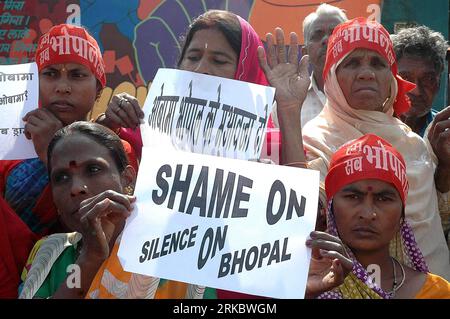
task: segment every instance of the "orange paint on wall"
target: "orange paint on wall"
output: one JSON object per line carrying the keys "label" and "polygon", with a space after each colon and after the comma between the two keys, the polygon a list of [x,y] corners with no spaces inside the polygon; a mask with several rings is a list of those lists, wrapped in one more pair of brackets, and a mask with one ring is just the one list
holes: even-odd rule
{"label": "orange paint on wall", "polygon": [[163,1],[161,0],[141,0],[137,11],[138,18],[141,20],[143,20],[148,17],[148,15]]}
{"label": "orange paint on wall", "polygon": [[317,6],[324,2],[344,9],[349,19],[361,16],[368,17],[374,12],[367,12],[369,4],[380,5],[381,0],[321,0],[256,0],[252,9],[250,16],[250,22],[259,35],[261,39],[265,39],[267,32],[274,32],[275,27],[282,27],[286,35],[293,31],[299,35],[299,42],[303,44],[302,24],[305,17],[310,13],[316,10]]}

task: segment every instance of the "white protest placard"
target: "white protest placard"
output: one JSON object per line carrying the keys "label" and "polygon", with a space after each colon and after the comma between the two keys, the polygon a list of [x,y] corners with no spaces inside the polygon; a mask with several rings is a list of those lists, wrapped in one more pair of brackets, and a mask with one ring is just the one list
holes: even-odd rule
{"label": "white protest placard", "polygon": [[177,151],[163,154],[144,147],[135,193],[138,200],[123,233],[118,254],[123,267],[126,271],[216,288],[275,298],[303,298],[309,269],[310,251],[304,243],[315,226],[318,200],[319,176],[318,171],[251,162]]}
{"label": "white protest placard", "polygon": [[35,158],[37,156],[32,142],[25,137],[24,132],[24,123],[22,119],[28,112],[38,107],[38,98],[39,90],[38,71],[36,63],[26,63],[28,64],[10,65],[0,65],[0,160],[9,160]]}
{"label": "white protest placard", "polygon": [[242,159],[254,159],[259,158],[268,119],[271,112],[275,89],[270,87],[230,79],[174,69],[159,69],[152,83],[143,108],[145,114],[144,122],[141,126],[141,132],[144,146],[161,147],[171,147],[197,153]]}

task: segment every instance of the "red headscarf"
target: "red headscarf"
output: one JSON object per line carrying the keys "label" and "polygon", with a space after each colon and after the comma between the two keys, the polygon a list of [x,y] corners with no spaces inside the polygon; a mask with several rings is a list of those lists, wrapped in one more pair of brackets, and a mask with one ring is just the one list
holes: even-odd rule
{"label": "red headscarf", "polygon": [[[264,72],[260,66],[257,55],[257,48],[264,45],[263,44],[258,35],[251,25],[245,20],[238,15],[236,15],[239,21],[241,29],[241,48],[238,63],[234,79],[267,86],[270,85],[269,84]],[[274,128],[274,125],[271,116],[268,117],[268,129]],[[268,133],[268,139],[272,139],[269,137],[272,133]]]}
{"label": "red headscarf", "polygon": [[234,79],[267,86],[268,82],[264,73],[259,64],[257,56],[257,50],[258,46],[263,46],[263,45],[258,35],[251,25],[246,21],[237,15],[241,28],[241,48],[236,73]]}
{"label": "red headscarf", "polygon": [[61,24],[53,27],[39,39],[35,58],[39,71],[48,66],[53,64],[72,63],[78,63],[89,68],[104,88],[106,83],[105,70],[105,65],[97,42],[84,28],[67,24]]}
{"label": "red headscarf", "polygon": [[401,154],[389,143],[383,139],[373,134],[368,134],[345,144],[335,152],[331,159],[330,168],[325,180],[325,187],[328,201],[344,186],[357,181],[367,179],[376,179],[384,181],[394,185],[398,192],[405,206],[408,189],[408,182],[406,172],[406,164]]}
{"label": "red headscarf", "polygon": [[399,76],[392,42],[388,32],[382,25],[375,21],[370,21],[365,18],[359,17],[340,24],[334,30],[328,41],[327,54],[323,74],[324,81],[326,81],[330,70],[333,65],[341,61],[346,56],[356,49],[361,48],[369,49],[377,52],[387,61],[396,80],[398,85],[398,92],[393,106],[395,114],[399,115],[407,111],[410,107],[410,101],[406,94],[408,92],[415,88],[414,84],[403,79]]}

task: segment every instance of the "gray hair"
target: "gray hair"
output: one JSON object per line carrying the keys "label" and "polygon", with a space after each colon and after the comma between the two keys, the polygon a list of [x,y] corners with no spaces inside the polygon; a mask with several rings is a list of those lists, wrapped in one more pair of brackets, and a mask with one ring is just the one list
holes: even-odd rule
{"label": "gray hair", "polygon": [[440,75],[444,68],[446,55],[448,47],[448,45],[442,34],[425,26],[415,26],[417,27],[412,27],[401,29],[398,33],[391,36],[397,61],[401,59],[405,55],[423,58],[430,60],[433,64],[436,72]]}
{"label": "gray hair", "polygon": [[306,16],[303,22],[303,33],[305,45],[309,43],[309,35],[311,31],[311,27],[314,22],[320,17],[325,16],[337,17],[342,22],[349,20],[348,19],[343,9],[324,3],[319,5],[315,12],[313,12]]}

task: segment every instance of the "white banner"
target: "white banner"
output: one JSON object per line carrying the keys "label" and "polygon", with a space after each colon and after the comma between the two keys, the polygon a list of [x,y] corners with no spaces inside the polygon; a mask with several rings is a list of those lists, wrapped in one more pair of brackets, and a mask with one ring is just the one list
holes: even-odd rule
{"label": "white banner", "polygon": [[0,160],[13,160],[33,158],[37,157],[32,141],[27,139],[24,134],[24,123],[22,119],[28,112],[38,107],[39,82],[38,77],[38,71],[36,63],[27,63],[29,64],[9,65],[0,65]]}
{"label": "white banner", "polygon": [[260,155],[268,119],[271,112],[275,88],[234,80],[191,72],[171,69],[159,69],[149,91],[143,108],[145,115],[141,130],[144,146],[161,147],[171,147],[197,153],[242,159],[257,159]]}
{"label": "white banner", "polygon": [[127,221],[118,254],[123,267],[126,271],[255,295],[279,298],[303,298],[309,269],[310,251],[305,245],[306,239],[314,228],[317,212],[319,181],[319,171],[288,167],[181,152],[160,153],[144,147],[136,189],[137,203],[134,211]]}

